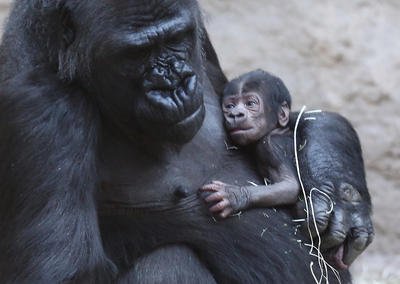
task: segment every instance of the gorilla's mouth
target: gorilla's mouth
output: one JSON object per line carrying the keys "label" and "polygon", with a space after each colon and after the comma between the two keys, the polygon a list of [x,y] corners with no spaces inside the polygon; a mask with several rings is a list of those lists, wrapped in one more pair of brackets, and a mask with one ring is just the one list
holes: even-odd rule
{"label": "gorilla's mouth", "polygon": [[162,137],[172,142],[181,144],[189,141],[197,132],[200,128],[204,120],[205,114],[205,107],[203,103],[203,97],[202,88],[197,75],[189,65],[182,60],[170,59],[165,62],[158,62],[154,65],[146,72],[143,87],[146,107],[142,108],[143,116],[148,122],[152,126],[149,132],[154,136],[158,137]]}
{"label": "gorilla's mouth", "polygon": [[146,99],[153,112],[153,118],[158,117],[159,122],[168,125],[176,125],[178,126],[190,122],[190,120],[195,119],[202,110],[202,95],[197,93],[198,85],[196,74],[192,74],[181,79],[178,84],[165,84],[161,86],[159,84],[155,84],[150,88],[145,88],[145,93]]}
{"label": "gorilla's mouth", "polygon": [[184,100],[188,99],[188,97],[191,93],[195,92],[197,83],[197,79],[195,75],[191,75],[184,78],[179,81],[179,83],[173,84],[165,77],[164,82],[168,82],[163,84],[159,82],[150,86],[144,86],[145,93],[150,102],[157,104],[164,104],[168,107],[169,102],[173,102],[177,105],[180,105]]}

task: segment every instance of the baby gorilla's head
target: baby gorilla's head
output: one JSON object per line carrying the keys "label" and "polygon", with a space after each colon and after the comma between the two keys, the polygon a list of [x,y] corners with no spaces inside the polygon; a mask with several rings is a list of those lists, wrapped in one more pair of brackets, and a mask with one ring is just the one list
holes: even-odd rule
{"label": "baby gorilla's head", "polygon": [[227,131],[234,143],[241,146],[252,144],[276,128],[282,127],[286,127],[289,121],[289,115],[291,104],[291,97],[288,90],[280,78],[262,70],[256,70],[245,74],[229,82],[224,89],[223,96],[222,107]]}

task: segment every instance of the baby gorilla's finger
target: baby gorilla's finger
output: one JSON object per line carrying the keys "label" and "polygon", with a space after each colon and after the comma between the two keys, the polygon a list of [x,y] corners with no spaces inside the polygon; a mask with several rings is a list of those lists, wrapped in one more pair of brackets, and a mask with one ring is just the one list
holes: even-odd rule
{"label": "baby gorilla's finger", "polygon": [[200,189],[200,191],[205,192],[215,192],[219,190],[220,190],[221,187],[219,185],[213,184],[209,184],[202,186]]}
{"label": "baby gorilla's finger", "polygon": [[218,181],[214,180],[213,182],[212,180],[212,184],[218,185],[221,186],[226,186],[226,184],[220,181]]}
{"label": "baby gorilla's finger", "polygon": [[221,218],[225,218],[231,215],[233,211],[231,207],[228,207],[224,209],[219,215]]}
{"label": "baby gorilla's finger", "polygon": [[214,205],[215,206],[210,207],[209,211],[213,213],[219,212],[224,210],[225,209],[229,206],[229,201],[225,199],[223,199],[223,200]]}
{"label": "baby gorilla's finger", "polygon": [[211,194],[205,198],[205,202],[209,203],[212,202],[222,201],[224,199],[224,195],[220,192],[216,192],[212,194]]}

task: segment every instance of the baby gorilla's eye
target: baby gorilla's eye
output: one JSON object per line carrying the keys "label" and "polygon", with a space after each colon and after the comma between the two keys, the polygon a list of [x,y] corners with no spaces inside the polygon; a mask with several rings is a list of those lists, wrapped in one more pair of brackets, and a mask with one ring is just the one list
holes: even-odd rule
{"label": "baby gorilla's eye", "polygon": [[254,100],[250,100],[246,102],[246,106],[250,107],[254,107],[254,106],[258,105],[258,102]]}
{"label": "baby gorilla's eye", "polygon": [[235,106],[235,104],[231,103],[227,104],[224,106],[226,109],[233,109]]}

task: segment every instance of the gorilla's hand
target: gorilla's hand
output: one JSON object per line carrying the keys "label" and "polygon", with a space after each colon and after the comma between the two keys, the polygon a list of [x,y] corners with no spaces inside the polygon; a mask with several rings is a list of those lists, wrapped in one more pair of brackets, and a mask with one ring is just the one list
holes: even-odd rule
{"label": "gorilla's hand", "polygon": [[248,188],[231,185],[218,181],[213,181],[211,184],[207,184],[200,188],[200,192],[210,194],[201,194],[206,203],[210,204],[210,212],[222,218],[225,218],[232,214],[245,209],[250,205],[250,194]]}
{"label": "gorilla's hand", "polygon": [[[321,246],[328,261],[337,268],[344,269],[348,267],[366,248],[373,241],[374,233],[370,213],[370,205],[363,199],[358,191],[351,185],[347,183],[342,183],[337,190],[332,183],[326,183],[317,189],[312,189],[310,192],[316,224],[322,240]],[[305,204],[303,201],[298,203],[299,215],[305,216]],[[316,235],[316,229],[310,216],[310,226],[314,238]],[[310,199],[308,201],[311,216],[311,208]]]}

